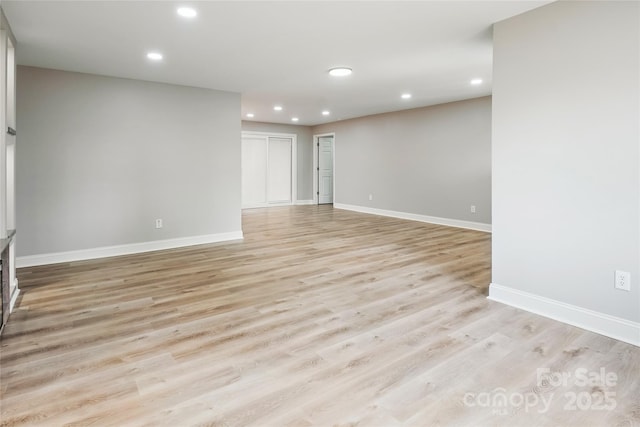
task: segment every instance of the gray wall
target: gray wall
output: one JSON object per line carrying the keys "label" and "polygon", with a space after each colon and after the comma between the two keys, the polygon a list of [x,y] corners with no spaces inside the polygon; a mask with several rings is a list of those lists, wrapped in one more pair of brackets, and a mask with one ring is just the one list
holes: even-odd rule
{"label": "gray wall", "polygon": [[[18,93],[17,202],[18,256],[25,256],[158,240],[241,231],[240,203],[240,94],[20,66],[17,75]],[[164,219],[164,229],[154,229],[154,218]]]}
{"label": "gray wall", "polygon": [[[493,120],[493,283],[634,321],[640,321],[639,272],[639,140],[639,4],[635,2],[581,2],[557,2],[497,24],[494,29]],[[615,269],[631,271],[632,293],[614,290],[613,278]]]}
{"label": "gray wall", "polygon": [[[371,116],[316,126],[312,128],[313,134],[335,132],[336,184],[335,202],[345,204],[489,224],[491,220],[491,97],[485,97],[429,107]],[[470,213],[470,205],[476,205],[477,213]],[[369,202],[368,195],[373,193],[373,200]]]}
{"label": "gray wall", "polygon": [[278,133],[297,134],[297,200],[313,200],[313,177],[312,173],[313,161],[313,137],[310,126],[292,125],[246,121],[242,121],[242,131]]}

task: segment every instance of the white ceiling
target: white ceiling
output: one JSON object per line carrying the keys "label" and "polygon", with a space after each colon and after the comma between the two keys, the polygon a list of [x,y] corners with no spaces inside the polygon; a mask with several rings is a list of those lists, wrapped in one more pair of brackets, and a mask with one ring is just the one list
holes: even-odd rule
{"label": "white ceiling", "polygon": [[[294,1],[19,1],[3,0],[2,5],[18,42],[17,51],[19,64],[238,92],[242,94],[242,113],[254,112],[256,121],[290,123],[293,116],[299,117],[299,124],[309,125],[487,95],[491,93],[492,61],[491,27],[493,23],[540,6],[551,1]],[[353,74],[345,78],[332,78],[327,73],[329,68],[343,65],[353,68]],[[196,19],[188,20],[176,15],[177,6],[190,5],[198,11]],[[152,63],[144,57],[149,50],[161,51],[165,58],[159,63]],[[477,87],[468,84],[472,78],[483,78],[485,83]],[[411,100],[401,100],[400,95],[405,92],[413,93]],[[285,107],[281,112],[272,111],[276,103]],[[321,115],[323,108],[332,111],[328,118]]]}

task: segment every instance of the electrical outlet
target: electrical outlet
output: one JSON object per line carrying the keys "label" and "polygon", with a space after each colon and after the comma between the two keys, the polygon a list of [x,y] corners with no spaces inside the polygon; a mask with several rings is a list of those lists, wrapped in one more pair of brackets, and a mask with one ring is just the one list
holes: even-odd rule
{"label": "electrical outlet", "polygon": [[630,272],[615,270],[615,281],[614,285],[616,289],[618,289],[626,291],[630,291],[631,289],[630,276]]}
{"label": "electrical outlet", "polygon": [[369,194],[369,201],[372,201],[373,199],[373,194]]}
{"label": "electrical outlet", "polygon": [[161,219],[156,219],[155,222],[155,227],[156,229],[160,229],[163,228],[163,220]]}
{"label": "electrical outlet", "polygon": [[476,207],[475,205],[471,205],[470,208],[470,212],[472,213],[476,213]]}

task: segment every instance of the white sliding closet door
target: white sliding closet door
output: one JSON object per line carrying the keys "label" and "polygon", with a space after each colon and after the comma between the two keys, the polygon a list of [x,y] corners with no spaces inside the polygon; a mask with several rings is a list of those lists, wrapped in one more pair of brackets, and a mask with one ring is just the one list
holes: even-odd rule
{"label": "white sliding closet door", "polygon": [[294,203],[293,193],[295,186],[295,170],[293,160],[295,153],[295,141],[292,137],[260,135],[243,135],[241,148],[242,174],[242,208],[261,207],[276,205],[289,205]]}
{"label": "white sliding closet door", "polygon": [[291,203],[291,149],[292,141],[288,138],[270,138],[268,140],[268,164],[267,189],[268,202],[281,204],[286,203]]}
{"label": "white sliding closet door", "polygon": [[248,137],[242,139],[241,167],[242,171],[242,202],[243,206],[254,206],[266,204],[267,200],[267,191],[265,178],[267,173],[267,164],[266,160],[268,151],[267,137]]}

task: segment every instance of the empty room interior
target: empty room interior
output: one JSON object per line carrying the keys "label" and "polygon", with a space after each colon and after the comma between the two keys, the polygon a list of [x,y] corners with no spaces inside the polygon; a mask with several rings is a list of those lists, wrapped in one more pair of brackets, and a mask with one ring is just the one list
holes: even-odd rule
{"label": "empty room interior", "polygon": [[640,426],[640,1],[28,1],[0,1],[0,169],[1,315],[0,336],[0,426]]}

